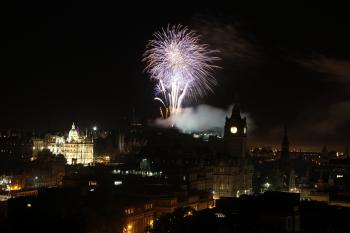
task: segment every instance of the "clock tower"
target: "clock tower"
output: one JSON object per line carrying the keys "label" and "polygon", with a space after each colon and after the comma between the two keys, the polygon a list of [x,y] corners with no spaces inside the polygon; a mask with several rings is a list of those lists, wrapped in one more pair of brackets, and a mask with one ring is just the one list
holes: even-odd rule
{"label": "clock tower", "polygon": [[241,118],[240,108],[238,104],[235,104],[233,108],[232,113],[230,118],[226,117],[226,119],[224,131],[224,137],[225,151],[227,155],[238,158],[244,158],[246,154],[247,129],[246,117]]}

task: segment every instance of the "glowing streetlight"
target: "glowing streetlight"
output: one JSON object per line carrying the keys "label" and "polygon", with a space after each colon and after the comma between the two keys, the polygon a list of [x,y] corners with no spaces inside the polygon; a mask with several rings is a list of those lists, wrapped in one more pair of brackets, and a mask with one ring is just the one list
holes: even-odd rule
{"label": "glowing streetlight", "polygon": [[271,184],[267,182],[263,185],[268,189],[271,185]]}

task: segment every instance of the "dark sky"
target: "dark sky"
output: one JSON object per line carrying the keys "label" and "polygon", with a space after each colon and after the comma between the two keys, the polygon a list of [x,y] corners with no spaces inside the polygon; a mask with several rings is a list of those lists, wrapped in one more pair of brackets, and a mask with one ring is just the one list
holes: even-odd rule
{"label": "dark sky", "polygon": [[280,144],[283,123],[288,123],[291,143],[296,146],[318,146],[327,145],[342,148],[349,142],[350,123],[347,119],[350,115],[350,37],[349,30],[350,16],[343,6],[316,5],[310,6],[255,6],[243,7],[224,5],[220,7],[213,5],[194,6],[180,4],[171,6],[150,3],[146,6],[107,5],[96,1],[92,3],[62,3],[36,4],[32,2],[14,4],[6,10],[1,30],[5,41],[2,45],[2,61],[0,128],[51,129],[67,129],[73,120],[84,126],[95,124],[108,128],[118,127],[119,119],[131,115],[133,105],[139,118],[151,119],[158,115],[158,106],[153,100],[153,85],[143,71],[144,65],[141,60],[147,42],[154,32],[170,24],[180,24],[187,25],[202,35],[202,40],[212,48],[221,50],[219,55],[222,59],[218,64],[223,68],[214,72],[219,82],[214,93],[190,105],[207,104],[222,108],[229,106],[237,94],[243,110],[252,120],[251,142],[257,143]]}

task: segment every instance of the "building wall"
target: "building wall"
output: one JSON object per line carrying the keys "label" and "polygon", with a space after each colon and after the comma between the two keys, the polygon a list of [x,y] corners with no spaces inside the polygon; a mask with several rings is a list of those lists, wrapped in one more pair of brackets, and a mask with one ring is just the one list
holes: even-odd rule
{"label": "building wall", "polygon": [[239,157],[241,158],[245,156],[246,155],[247,145],[247,139],[244,137],[232,136],[230,137],[226,137],[225,140],[225,145],[226,153],[231,156],[235,157]]}
{"label": "building wall", "polygon": [[33,152],[32,156],[33,158],[37,158],[38,153],[43,150],[45,145],[44,140],[40,139],[34,139],[32,140],[33,142]]}
{"label": "building wall", "polygon": [[67,161],[68,164],[88,164],[93,162],[93,143],[66,143],[62,145],[62,153],[65,157]]}
{"label": "building wall", "polygon": [[136,206],[128,208],[125,209],[125,214],[127,215],[125,223],[123,228],[123,232],[128,233],[144,233],[147,228],[153,227],[154,220],[155,216],[155,211],[153,207],[153,203],[145,203],[144,207],[140,208],[136,207]]}
{"label": "building wall", "polygon": [[80,142],[62,143],[58,144],[55,142],[48,142],[48,147],[51,152],[55,154],[63,154],[67,161],[67,164],[88,164],[93,162],[93,143],[87,142]]}
{"label": "building wall", "polygon": [[213,193],[215,198],[224,197],[235,197],[239,196],[243,194],[250,194],[252,191],[252,179],[253,173],[249,166],[233,165],[235,164],[226,166],[219,165],[214,168],[213,179]]}

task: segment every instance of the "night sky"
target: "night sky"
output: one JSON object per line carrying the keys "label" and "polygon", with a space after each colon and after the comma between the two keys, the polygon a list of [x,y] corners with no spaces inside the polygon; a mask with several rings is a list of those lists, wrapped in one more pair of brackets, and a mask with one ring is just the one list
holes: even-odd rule
{"label": "night sky", "polygon": [[188,105],[205,104],[223,108],[231,105],[237,95],[242,108],[253,122],[250,141],[257,144],[279,144],[282,138],[283,123],[287,123],[292,146],[328,146],[342,149],[349,142],[350,122],[348,118],[350,114],[350,38],[349,28],[350,18],[345,6],[271,6],[241,7],[204,5],[200,6],[168,6],[150,3],[147,7],[138,6],[106,5],[97,1],[90,3],[49,4],[17,3],[7,8],[2,25],[2,57],[6,60],[2,62],[0,129],[68,129],[73,120],[83,127],[97,124],[105,128],[117,128],[123,118],[131,116],[133,106],[138,117],[147,120],[158,116],[158,105],[153,100],[153,85],[143,70],[142,55],[148,40],[152,39],[152,34],[168,24],[183,24],[201,34],[203,42],[208,43],[212,49],[220,49],[221,69],[214,71],[220,85],[215,88],[215,93]]}

